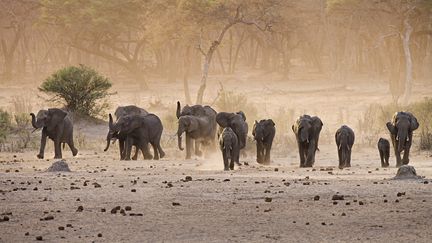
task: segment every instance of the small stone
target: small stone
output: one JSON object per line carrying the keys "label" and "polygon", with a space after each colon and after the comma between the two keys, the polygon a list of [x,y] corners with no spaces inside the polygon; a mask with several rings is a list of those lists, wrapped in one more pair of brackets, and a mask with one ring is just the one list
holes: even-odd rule
{"label": "small stone", "polygon": [[26,231],[25,236],[28,236],[29,234],[29,232],[27,232]]}
{"label": "small stone", "polygon": [[386,199],[382,202],[387,203],[389,201]]}
{"label": "small stone", "polygon": [[107,209],[103,208],[102,207],[101,212],[106,212],[106,210]]}
{"label": "small stone", "polygon": [[346,216],[346,213],[343,212],[341,215],[342,216]]}
{"label": "small stone", "polygon": [[65,229],[63,226],[59,226],[58,229],[61,231]]}
{"label": "small stone", "polygon": [[111,211],[111,214],[116,214],[119,209],[120,211],[121,207],[119,206],[114,207]]}
{"label": "small stone", "polygon": [[403,192],[398,192],[397,195],[397,197],[400,197],[405,195],[407,193]]}
{"label": "small stone", "polygon": [[66,227],[73,228],[72,224],[66,224]]}
{"label": "small stone", "polygon": [[98,237],[102,237],[102,233],[98,233],[97,237],[98,235]]}
{"label": "small stone", "polygon": [[77,210],[75,211],[78,212],[82,212],[84,208],[82,207],[84,206],[78,206]]}
{"label": "small stone", "polygon": [[266,197],[265,200],[265,202],[272,202],[272,198],[268,197]]}
{"label": "small stone", "polygon": [[346,205],[350,205],[350,202],[346,202]]}
{"label": "small stone", "polygon": [[339,203],[337,201],[333,201],[333,205],[337,205]]}
{"label": "small stone", "polygon": [[274,168],[274,171],[277,172],[280,170],[278,168]]}
{"label": "small stone", "polygon": [[230,179],[225,179],[222,181],[226,182],[230,181]]}
{"label": "small stone", "polygon": [[395,203],[399,203],[399,200],[397,199],[396,198]]}
{"label": "small stone", "polygon": [[131,192],[136,192],[136,189],[131,189]]}
{"label": "small stone", "polygon": [[38,241],[42,241],[43,239],[43,237],[41,236],[37,236],[36,239]]}
{"label": "small stone", "polygon": [[309,225],[311,223],[307,222],[306,221],[306,225]]}
{"label": "small stone", "polygon": [[172,202],[172,206],[180,206],[180,203],[176,202]]}
{"label": "small stone", "polygon": [[264,212],[270,212],[272,210],[270,209],[265,209]]}
{"label": "small stone", "polygon": [[326,225],[326,223],[324,222],[320,223],[323,225]]}
{"label": "small stone", "polygon": [[317,195],[315,196],[314,197],[314,201],[317,201],[321,198],[319,197],[321,196]]}
{"label": "small stone", "polygon": [[186,182],[191,181],[192,181],[192,177],[190,176],[186,176],[185,179]]}
{"label": "small stone", "polygon": [[125,209],[127,211],[131,211],[132,210],[131,206],[126,206]]}
{"label": "small stone", "polygon": [[344,196],[343,195],[339,195],[337,194],[332,196],[332,200],[344,200]]}

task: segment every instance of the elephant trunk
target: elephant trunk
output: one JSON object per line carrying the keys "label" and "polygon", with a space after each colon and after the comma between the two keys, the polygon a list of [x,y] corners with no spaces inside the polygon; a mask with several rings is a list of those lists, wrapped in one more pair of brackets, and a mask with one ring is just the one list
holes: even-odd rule
{"label": "elephant trunk", "polygon": [[107,143],[106,144],[106,148],[103,150],[106,151],[109,149],[111,138],[112,140],[112,133],[110,132],[109,131],[106,139]]}
{"label": "elephant trunk", "polygon": [[407,134],[403,132],[400,131],[397,136],[398,142],[398,151],[399,153],[403,151],[404,149],[407,138]]}
{"label": "elephant trunk", "polygon": [[39,128],[36,123],[36,118],[34,113],[30,113],[30,114],[32,118],[31,125],[32,123],[32,125],[35,129],[39,129]]}
{"label": "elephant trunk", "polygon": [[176,115],[179,120],[180,117],[180,106],[181,106],[179,101],[178,100],[177,105]]}
{"label": "elephant trunk", "polygon": [[178,135],[178,147],[182,152],[184,149],[182,146],[182,137],[181,133],[176,134]]}
{"label": "elephant trunk", "polygon": [[231,158],[231,154],[229,146],[225,146],[225,151],[226,157],[229,161]]}

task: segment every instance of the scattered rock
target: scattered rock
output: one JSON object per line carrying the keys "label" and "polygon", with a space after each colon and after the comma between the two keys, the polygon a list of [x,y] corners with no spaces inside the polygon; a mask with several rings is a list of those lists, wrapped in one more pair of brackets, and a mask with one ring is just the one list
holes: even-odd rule
{"label": "scattered rock", "polygon": [[131,192],[136,192],[136,189],[131,189]]}
{"label": "scattered rock", "polygon": [[343,195],[339,195],[337,194],[332,196],[332,200],[344,200],[344,196]]}
{"label": "scattered rock", "polygon": [[410,165],[402,165],[398,170],[396,175],[393,179],[399,180],[400,179],[421,179],[421,177],[417,175],[416,171],[414,167]]}
{"label": "scattered rock", "polygon": [[36,239],[38,241],[42,241],[43,239],[43,237],[41,236],[37,236]]}
{"label": "scattered rock", "polygon": [[119,206],[114,207],[111,211],[111,214],[116,214],[117,212],[118,211],[122,208]]}
{"label": "scattered rock", "polygon": [[126,206],[125,209],[127,211],[131,211],[132,210],[131,206]]}
{"label": "scattered rock", "polygon": [[266,197],[265,200],[265,202],[272,202],[272,198],[268,197]]}
{"label": "scattered rock", "polygon": [[176,202],[172,202],[172,206],[180,206],[180,203]]}
{"label": "scattered rock", "polygon": [[98,235],[98,237],[102,237],[102,233],[98,233],[97,237]]}
{"label": "scattered rock", "polygon": [[186,176],[185,178],[185,182],[192,181],[192,177],[190,176]]}
{"label": "scattered rock", "polygon": [[61,231],[65,229],[63,226],[59,226],[58,229]]}
{"label": "scattered rock", "polygon": [[40,221],[47,221],[55,219],[54,218],[54,216],[50,215],[49,215],[45,217],[40,219]]}
{"label": "scattered rock", "polygon": [[46,172],[71,172],[68,165],[64,160],[54,162],[47,170],[46,168]]}
{"label": "scattered rock", "polygon": [[79,206],[76,211],[77,212],[82,212],[83,210],[83,206]]}
{"label": "scattered rock", "polygon": [[397,197],[405,196],[406,194],[406,192],[398,192],[397,195]]}
{"label": "scattered rock", "polygon": [[321,196],[317,195],[315,196],[314,197],[314,201],[317,201],[321,198],[319,197]]}

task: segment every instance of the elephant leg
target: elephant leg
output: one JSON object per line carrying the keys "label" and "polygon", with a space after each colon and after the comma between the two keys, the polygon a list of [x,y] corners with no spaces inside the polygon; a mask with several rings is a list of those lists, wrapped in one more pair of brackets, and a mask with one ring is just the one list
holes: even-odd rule
{"label": "elephant leg", "polygon": [[350,147],[350,151],[349,149],[347,159],[346,167],[351,167],[351,157],[352,147]]}
{"label": "elephant leg", "polygon": [[202,156],[202,152],[200,150],[200,146],[201,142],[197,140],[195,140],[195,155],[200,157]]}
{"label": "elephant leg", "polygon": [[304,166],[309,167],[313,167],[313,165],[315,161],[315,156],[316,146],[315,144],[311,142],[308,147],[307,150],[307,152],[306,165]]}
{"label": "elephant leg", "polygon": [[412,142],[411,143],[412,139],[412,134],[409,134],[408,141],[406,143],[404,151],[404,155],[402,160],[402,164],[405,165],[407,165],[409,162],[409,157],[410,149]]}
{"label": "elephant leg", "polygon": [[124,152],[124,156],[125,154],[124,160],[131,160],[131,152],[133,143],[133,139],[132,138],[128,136],[125,141]]}
{"label": "elephant leg", "polygon": [[390,151],[388,150],[386,151],[385,152],[384,157],[385,163],[385,167],[388,167],[389,165],[389,161]]}
{"label": "elephant leg", "polygon": [[342,154],[342,150],[338,148],[338,153],[339,167],[338,165],[339,169],[341,169],[343,168]]}
{"label": "elephant leg", "polygon": [[153,155],[151,153],[149,148],[148,141],[144,141],[140,147],[141,147],[143,153],[144,159],[145,160],[151,160],[153,159]]}
{"label": "elephant leg", "polygon": [[190,138],[186,133],[186,159],[191,159],[193,143],[192,138]]}
{"label": "elephant leg", "polygon": [[154,143],[151,143],[154,153],[153,159],[155,160],[159,160],[160,156],[159,158],[158,146]]}
{"label": "elephant leg", "polygon": [[262,147],[261,143],[257,141],[256,147],[257,157],[257,163],[261,163],[263,162],[262,155]]}
{"label": "elephant leg", "polygon": [[139,146],[136,145],[135,148],[135,152],[132,158],[132,160],[137,160],[138,158],[138,154],[140,149]]}
{"label": "elephant leg", "polygon": [[396,159],[396,167],[400,167],[401,165],[401,156],[399,152],[396,150],[398,150],[398,146],[399,142],[397,141],[396,140],[394,136],[392,136],[392,142],[393,146]]}
{"label": "elephant leg", "polygon": [[[222,149],[221,151],[222,151],[224,166],[224,170],[227,171],[229,170],[229,162],[227,156],[225,152],[226,151]],[[233,159],[232,157],[231,160]]]}
{"label": "elephant leg", "polygon": [[300,143],[298,143],[299,152],[300,162],[300,167],[305,167],[305,155],[304,146]]}
{"label": "elephant leg", "polygon": [[166,154],[165,153],[161,147],[160,142],[157,143],[157,147],[159,154],[160,158],[166,157],[165,156]]}
{"label": "elephant leg", "polygon": [[70,139],[68,143],[67,143],[72,152],[72,155],[75,156],[77,155],[78,151],[75,147],[74,144],[73,139]]}
{"label": "elephant leg", "polygon": [[125,140],[123,139],[119,139],[119,146],[120,156],[120,160],[125,160]]}
{"label": "elephant leg", "polygon": [[265,158],[264,160],[266,164],[270,164],[270,155],[272,144],[267,144],[265,147]]}
{"label": "elephant leg", "polygon": [[54,159],[61,159],[62,157],[61,142],[60,138],[56,138],[54,141],[55,153]]}
{"label": "elephant leg", "polygon": [[46,144],[47,135],[45,131],[43,129],[41,139],[40,150],[39,155],[38,153],[37,158],[42,159],[44,158],[44,151]]}
{"label": "elephant leg", "polygon": [[234,170],[234,162],[233,157],[234,159],[235,154],[234,150],[231,150],[230,153],[231,153],[231,157],[229,167],[230,170]]}
{"label": "elephant leg", "polygon": [[384,151],[380,150],[379,151],[380,159],[381,163],[381,167],[387,167],[385,166],[384,155]]}

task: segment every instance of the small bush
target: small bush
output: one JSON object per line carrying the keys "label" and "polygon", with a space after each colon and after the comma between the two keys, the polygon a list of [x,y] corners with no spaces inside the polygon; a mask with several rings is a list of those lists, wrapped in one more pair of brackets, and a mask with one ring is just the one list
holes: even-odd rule
{"label": "small bush", "polygon": [[218,111],[231,112],[235,112],[242,111],[245,113],[246,117],[249,122],[250,130],[253,123],[250,123],[256,119],[257,119],[257,108],[252,104],[248,102],[246,95],[242,94],[238,94],[231,91],[225,91],[222,86],[218,93],[218,97],[215,102],[215,106]]}
{"label": "small bush", "polygon": [[30,116],[26,113],[15,114],[14,116],[16,124],[16,129],[15,133],[18,138],[18,146],[20,149],[27,148],[32,138],[31,127],[31,123]]}
{"label": "small bush", "polygon": [[420,136],[420,141],[419,146],[421,150],[432,150],[432,98],[426,98],[422,101],[416,102],[410,105],[410,111],[415,115],[417,119],[420,124],[419,129],[415,132]]}
{"label": "small bush", "polygon": [[111,95],[108,91],[112,85],[108,78],[101,76],[93,69],[84,65],[70,66],[59,70],[46,79],[39,88],[39,90],[52,96],[51,100],[63,103],[67,109],[82,115],[94,116],[101,115],[104,110],[108,108],[108,104],[105,99],[106,98]]}
{"label": "small bush", "polygon": [[11,115],[6,111],[4,111],[0,109],[0,151],[4,150],[5,146],[5,144],[7,141],[8,135],[10,134],[11,124]]}

